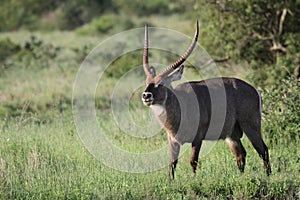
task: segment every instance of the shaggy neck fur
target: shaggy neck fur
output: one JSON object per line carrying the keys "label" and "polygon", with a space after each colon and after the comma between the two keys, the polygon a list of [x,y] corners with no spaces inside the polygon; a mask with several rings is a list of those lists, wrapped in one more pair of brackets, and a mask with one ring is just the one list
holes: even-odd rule
{"label": "shaggy neck fur", "polygon": [[157,118],[160,123],[168,133],[173,135],[174,137],[180,124],[180,119],[181,114],[180,107],[177,97],[171,89],[167,89],[167,90],[164,102],[162,104],[158,104],[152,105],[150,106],[154,114]]}

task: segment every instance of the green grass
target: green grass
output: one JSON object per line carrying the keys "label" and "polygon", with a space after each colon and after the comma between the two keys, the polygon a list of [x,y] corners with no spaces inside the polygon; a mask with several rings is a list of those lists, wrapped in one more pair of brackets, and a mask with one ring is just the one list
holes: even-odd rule
{"label": "green grass", "polygon": [[0,33],[0,40],[2,39],[9,38],[13,41],[21,44],[25,44],[25,42],[29,40],[29,38],[33,35],[37,37],[38,38],[42,38],[43,40],[48,42],[56,46],[72,48],[78,48],[85,44],[92,43],[96,43],[102,41],[98,38],[100,37],[90,36],[83,36],[79,35],[74,32],[63,31],[43,32],[36,31],[36,32],[22,31],[20,31],[16,32]]}
{"label": "green grass", "polygon": [[[235,159],[224,141],[219,141],[206,156],[200,159],[200,165],[194,178],[189,162],[190,149],[183,154],[179,161],[174,182],[167,180],[167,168],[155,172],[140,174],[126,173],[109,168],[93,157],[84,146],[77,134],[73,119],[71,105],[73,84],[80,62],[73,53],[68,53],[68,49],[79,48],[88,43],[97,42],[98,38],[79,36],[69,32],[46,33],[35,33],[47,43],[51,43],[68,48],[51,66],[41,69],[37,66],[25,67],[21,61],[15,66],[4,71],[0,78],[0,111],[1,115],[0,128],[0,199],[300,199],[300,158],[299,139],[297,125],[283,119],[298,121],[297,113],[287,112],[295,118],[288,118],[284,111],[285,106],[280,109],[280,113],[273,112],[271,105],[289,105],[289,101],[286,97],[283,102],[276,100],[282,96],[264,95],[269,100],[263,101],[270,105],[264,108],[271,109],[264,113],[263,128],[263,135],[270,151],[270,158],[273,172],[271,176],[266,177],[262,161],[246,137],[242,141],[248,153],[245,173],[241,174],[238,170]],[[106,76],[102,83],[102,87],[97,88],[96,102],[98,118],[109,139],[120,148],[133,152],[143,152],[152,151],[168,142],[164,131],[150,139],[139,139],[126,135],[117,127],[109,112],[111,91],[118,80]],[[129,110],[134,120],[139,124],[143,124],[149,117],[149,113],[139,100],[139,95],[133,95],[130,104],[131,108],[138,108]],[[12,38],[13,42],[22,43],[28,39],[32,33],[16,32]],[[10,34],[0,34],[0,38],[7,38]],[[270,133],[276,134],[276,141],[272,140]],[[289,131],[293,131],[293,137],[287,138]],[[292,87],[286,87],[288,91],[292,91]],[[279,120],[275,124],[274,119]]]}
{"label": "green grass", "polygon": [[[234,198],[241,199],[264,198],[268,199],[299,198],[300,182],[299,149],[297,144],[291,144],[288,148],[280,147],[270,148],[271,162],[274,173],[269,177],[265,176],[262,161],[249,143],[247,139],[242,139],[248,153],[245,173],[241,174],[238,170],[234,158],[225,142],[219,142],[208,155],[200,159],[200,165],[195,178],[192,173],[189,164],[188,151],[180,158],[174,182],[167,180],[167,169],[155,172],[143,174],[132,174],[111,169],[102,164],[89,154],[82,144],[77,135],[71,116],[57,115],[55,121],[56,122],[38,125],[31,121],[20,125],[18,121],[5,121],[1,122],[0,149],[1,170],[0,175],[0,196],[5,199],[103,199],[117,198],[122,199],[175,199],[182,198],[186,199],[203,198]],[[134,139],[126,138],[123,143],[134,145],[131,148],[138,148],[139,144],[134,143]],[[161,136],[160,141],[167,140]]]}

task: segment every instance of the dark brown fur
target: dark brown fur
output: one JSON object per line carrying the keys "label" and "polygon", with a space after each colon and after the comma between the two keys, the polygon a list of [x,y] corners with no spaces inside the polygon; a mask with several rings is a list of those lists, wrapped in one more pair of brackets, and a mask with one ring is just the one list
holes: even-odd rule
{"label": "dark brown fur", "polygon": [[174,90],[170,83],[180,79],[184,68],[181,64],[185,61],[192,52],[197,42],[199,31],[199,26],[197,20],[195,34],[192,42],[190,46],[187,50],[179,59],[157,75],[154,68],[149,66],[148,61],[148,27],[145,25],[145,38],[143,60],[143,68],[146,75],[146,81],[147,87],[142,96],[142,100],[146,106],[150,106],[154,112],[159,121],[167,132],[170,149],[170,167],[169,173],[174,179],[174,173],[176,166],[180,149],[180,145],[184,143],[192,143],[192,149],[190,159],[190,163],[195,174],[196,171],[199,154],[203,140],[214,140],[225,139],[236,158],[238,167],[242,173],[244,171],[246,152],[240,140],[244,132],[247,136],[258,153],[263,160],[267,175],[271,174],[271,169],[269,159],[268,149],[263,140],[261,134],[261,97],[257,90],[252,86],[241,80],[233,78],[217,78],[196,82],[188,82],[178,85]]}
{"label": "dark brown fur", "polygon": [[[246,152],[240,140],[244,132],[247,136],[263,161],[268,175],[272,172],[270,168],[268,149],[261,136],[261,98],[256,89],[247,83],[241,80],[233,78],[216,78],[198,82],[189,82],[178,85],[175,89],[169,88],[162,85],[156,87],[149,85],[145,91],[153,94],[154,100],[153,105],[161,105],[166,109],[158,118],[163,124],[164,128],[168,134],[168,138],[170,147],[170,172],[174,178],[174,170],[175,170],[180,149],[180,145],[187,142],[192,144],[192,149],[190,159],[190,163],[195,174],[198,161],[199,153],[203,140],[214,140],[225,139],[236,158],[238,167],[241,172],[244,172]],[[209,92],[213,91],[216,95],[224,93],[225,88],[226,99],[221,99],[225,96],[214,96],[215,100],[219,98],[221,102],[217,105],[213,105],[218,109],[214,112],[225,110],[225,120],[211,121],[212,109],[211,96]],[[196,134],[185,132],[194,123],[198,123]],[[199,110],[195,109],[195,105],[191,104],[191,96],[196,95]],[[213,128],[218,126],[222,127],[221,132],[217,133],[208,131],[209,126]],[[178,134],[180,124],[183,127]],[[220,113],[215,113],[217,117]],[[185,106],[184,110],[181,106]],[[197,112],[201,113],[197,116]]]}

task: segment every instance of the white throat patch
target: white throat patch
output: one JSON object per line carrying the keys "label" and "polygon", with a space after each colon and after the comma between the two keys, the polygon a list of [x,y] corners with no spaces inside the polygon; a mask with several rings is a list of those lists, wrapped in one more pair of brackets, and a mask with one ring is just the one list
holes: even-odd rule
{"label": "white throat patch", "polygon": [[165,107],[161,105],[150,105],[151,110],[153,111],[154,115],[158,116],[162,114],[165,110]]}

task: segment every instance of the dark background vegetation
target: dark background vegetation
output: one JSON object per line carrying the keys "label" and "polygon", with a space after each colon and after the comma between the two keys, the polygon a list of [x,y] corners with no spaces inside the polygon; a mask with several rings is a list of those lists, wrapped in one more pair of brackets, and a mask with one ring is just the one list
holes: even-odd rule
{"label": "dark background vegetation", "polygon": [[[11,148],[17,153],[24,152],[24,160],[37,159],[41,159],[43,149],[48,156],[48,147],[39,147],[34,141],[27,149],[22,146],[30,144],[27,139],[12,146],[3,143],[12,132],[16,133],[31,126],[56,126],[56,122],[61,120],[67,124],[67,138],[73,137],[73,126],[71,117],[72,84],[80,64],[95,44],[96,38],[105,38],[125,30],[144,26],[145,22],[153,26],[164,26],[192,35],[193,30],[190,30],[197,18],[200,22],[200,35],[199,42],[223,69],[231,71],[241,68],[247,71],[244,78],[261,90],[264,102],[263,133],[271,149],[283,148],[290,145],[293,150],[293,156],[285,158],[272,154],[275,161],[274,172],[280,174],[281,170],[289,165],[293,166],[294,180],[281,178],[277,186],[275,177],[269,189],[263,179],[251,179],[247,183],[257,192],[236,194],[234,189],[219,184],[220,192],[210,193],[212,189],[204,185],[191,185],[182,192],[179,184],[176,191],[164,189],[168,192],[182,193],[187,195],[190,191],[194,191],[193,195],[200,197],[219,196],[233,198],[299,198],[300,192],[299,186],[300,174],[300,157],[299,153],[300,111],[300,0],[255,0],[251,1],[237,0],[222,0],[218,1],[206,0],[156,0],[146,1],[134,0],[130,1],[120,0],[2,0],[0,6],[0,111],[2,142],[0,178],[0,194],[8,198],[20,198],[25,194],[30,198],[34,198],[36,194],[22,188],[31,181],[21,176],[30,166],[29,174],[36,173],[34,165],[19,166],[23,171],[14,171],[9,175],[9,169],[15,169],[17,165],[9,165],[9,153],[5,154],[5,148]],[[137,52],[118,59],[105,74],[109,80],[115,80],[131,68],[141,64],[141,54]],[[47,195],[39,198],[69,197],[66,192],[75,198],[93,197],[88,188],[74,187],[78,190],[70,191],[63,187],[57,189],[55,194],[48,191]],[[104,95],[96,98],[97,108],[105,109],[110,107],[110,98]],[[162,191],[152,198],[169,197]],[[70,36],[74,39],[68,44],[64,44],[63,39]],[[12,184],[22,182],[17,190]],[[47,38],[54,34],[58,41]],[[46,165],[47,156],[40,163]],[[123,198],[128,197],[126,192],[134,192],[127,189]],[[85,40],[78,45],[75,40]],[[140,194],[140,198],[152,197]],[[147,191],[155,193],[157,188]],[[66,158],[58,156],[58,161]],[[258,189],[250,184],[259,185]],[[38,176],[33,181],[39,181]],[[107,87],[111,87],[108,80]],[[118,174],[118,178],[123,176]],[[14,175],[19,177],[14,179]]]}
{"label": "dark background vegetation", "polygon": [[[299,39],[300,25],[300,1],[263,1],[255,0],[250,2],[225,0],[221,1],[183,1],[179,0],[171,2],[164,0],[156,0],[144,2],[134,0],[129,2],[122,0],[118,1],[98,0],[93,1],[89,0],[47,0],[43,1],[37,0],[14,1],[3,0],[0,9],[0,31],[16,31],[22,29],[33,31],[70,30],[75,31],[79,34],[88,34],[93,35],[111,33],[141,26],[142,22],[138,23],[131,18],[144,17],[145,22],[150,15],[166,15],[179,14],[181,18],[193,21],[199,18],[202,28],[200,42],[207,50],[211,54],[217,58],[228,58],[230,63],[245,62],[256,71],[255,81],[261,85],[271,85],[279,80],[293,75],[299,78],[300,55],[299,50],[300,43]],[[1,58],[2,62],[10,54],[20,50],[17,45],[7,41],[1,41]]]}

